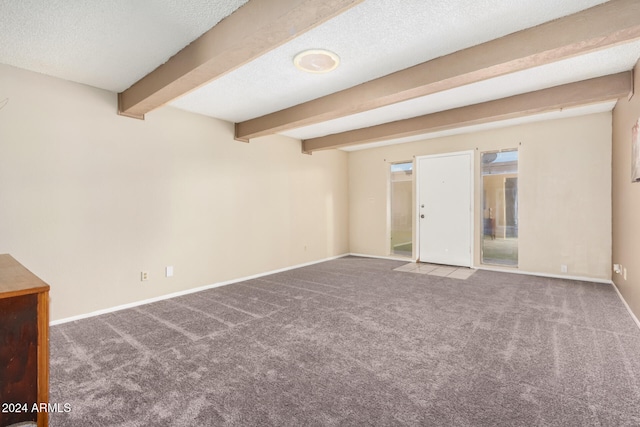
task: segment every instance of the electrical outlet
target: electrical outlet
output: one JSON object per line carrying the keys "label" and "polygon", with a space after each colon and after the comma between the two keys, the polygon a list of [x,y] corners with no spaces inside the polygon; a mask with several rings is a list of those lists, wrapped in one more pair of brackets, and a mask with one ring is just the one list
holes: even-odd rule
{"label": "electrical outlet", "polygon": [[147,271],[142,271],[141,274],[141,281],[147,281],[149,277],[149,272]]}
{"label": "electrical outlet", "polygon": [[621,273],[622,268],[621,264],[613,264],[613,269],[614,273],[619,274]]}
{"label": "electrical outlet", "polygon": [[174,273],[173,266],[167,266],[165,270],[165,274],[167,278],[170,277],[172,277]]}
{"label": "electrical outlet", "polygon": [[625,267],[623,270],[623,276],[624,280],[627,280],[627,270]]}
{"label": "electrical outlet", "polygon": [[567,265],[563,264],[561,266],[561,271],[562,273],[566,273],[568,272],[568,268]]}

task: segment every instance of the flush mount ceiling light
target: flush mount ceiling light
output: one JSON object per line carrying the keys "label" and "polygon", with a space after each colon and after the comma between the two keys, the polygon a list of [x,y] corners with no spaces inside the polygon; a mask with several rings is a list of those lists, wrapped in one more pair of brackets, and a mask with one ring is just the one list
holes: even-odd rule
{"label": "flush mount ceiling light", "polygon": [[293,61],[295,66],[300,70],[311,73],[326,73],[332,71],[339,65],[340,59],[335,53],[322,49],[314,49],[308,50],[299,53],[295,56]]}

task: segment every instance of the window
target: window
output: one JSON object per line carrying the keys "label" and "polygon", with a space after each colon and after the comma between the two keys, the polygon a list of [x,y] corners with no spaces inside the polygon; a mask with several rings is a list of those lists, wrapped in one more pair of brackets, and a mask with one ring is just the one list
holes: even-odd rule
{"label": "window", "polygon": [[404,162],[391,164],[390,169],[390,254],[396,255],[412,257],[412,253],[413,223],[412,219],[413,181],[413,162]]}
{"label": "window", "polygon": [[482,257],[482,263],[487,264],[514,266],[518,266],[518,150],[508,150],[507,151],[482,153],[481,166],[483,197]]}

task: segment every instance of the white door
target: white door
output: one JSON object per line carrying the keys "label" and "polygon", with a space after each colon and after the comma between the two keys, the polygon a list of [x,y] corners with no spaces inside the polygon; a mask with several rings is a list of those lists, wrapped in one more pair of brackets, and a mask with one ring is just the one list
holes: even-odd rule
{"label": "white door", "polygon": [[423,262],[472,267],[472,183],[473,151],[443,155],[418,157],[417,175],[419,244],[419,260]]}

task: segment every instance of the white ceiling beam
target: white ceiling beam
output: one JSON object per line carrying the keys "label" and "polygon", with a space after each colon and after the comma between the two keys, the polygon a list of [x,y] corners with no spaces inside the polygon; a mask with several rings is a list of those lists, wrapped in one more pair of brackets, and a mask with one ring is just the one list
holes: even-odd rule
{"label": "white ceiling beam", "polygon": [[515,118],[621,98],[629,95],[634,88],[631,71],[568,84],[510,97],[407,119],[306,140],[302,140],[302,149],[304,153],[388,140],[419,135],[456,128]]}
{"label": "white ceiling beam", "polygon": [[366,111],[480,81],[546,64],[634,40],[640,38],[640,0],[613,0],[601,5],[525,30],[444,56],[417,65],[336,93],[260,117],[236,124],[236,139],[246,141],[253,138],[286,131]]}
{"label": "white ceiling beam", "polygon": [[336,16],[364,0],[251,0],[179,52],[158,68],[118,95],[118,112],[122,115],[143,119],[145,114],[251,61]]}

